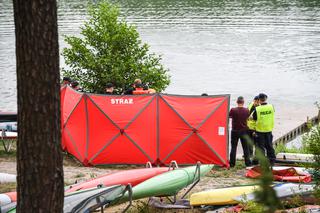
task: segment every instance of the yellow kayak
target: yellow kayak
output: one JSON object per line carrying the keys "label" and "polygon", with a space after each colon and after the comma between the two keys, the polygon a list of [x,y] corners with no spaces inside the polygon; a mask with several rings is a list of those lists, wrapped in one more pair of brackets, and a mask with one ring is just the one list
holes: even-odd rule
{"label": "yellow kayak", "polygon": [[236,198],[236,197],[249,194],[256,190],[259,187],[256,185],[252,185],[248,186],[242,186],[232,187],[222,188],[206,191],[204,191],[197,193],[192,194],[190,198],[190,205],[194,206],[203,205],[221,205],[236,204],[240,202],[233,199]]}

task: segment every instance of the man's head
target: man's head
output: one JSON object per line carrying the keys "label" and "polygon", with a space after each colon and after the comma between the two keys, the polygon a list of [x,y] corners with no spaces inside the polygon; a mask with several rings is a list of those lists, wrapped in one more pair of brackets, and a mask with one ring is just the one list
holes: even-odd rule
{"label": "man's head", "polygon": [[135,79],[133,85],[134,88],[138,87],[135,85],[139,84],[143,84],[142,83],[141,79]]}
{"label": "man's head", "polygon": [[236,103],[237,101],[238,106],[243,106],[244,104],[244,98],[241,96],[238,97]]}
{"label": "man's head", "polygon": [[112,83],[107,83],[106,86],[105,91],[111,93],[113,93],[114,87]]}
{"label": "man's head", "polygon": [[259,104],[259,96],[255,96],[253,101],[253,105],[256,106],[260,105]]}
{"label": "man's head", "polygon": [[63,77],[63,85],[70,85],[72,80],[71,79],[70,77]]}
{"label": "man's head", "polygon": [[262,93],[261,93],[258,95],[259,99],[260,104],[261,103],[265,103],[268,97],[266,94]]}

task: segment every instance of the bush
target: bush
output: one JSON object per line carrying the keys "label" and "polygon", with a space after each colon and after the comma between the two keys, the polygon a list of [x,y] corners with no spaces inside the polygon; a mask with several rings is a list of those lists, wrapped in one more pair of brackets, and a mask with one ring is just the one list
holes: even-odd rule
{"label": "bush", "polygon": [[305,145],[306,143],[306,148],[308,149],[309,153],[314,155],[314,158],[315,162],[310,166],[313,167],[313,179],[315,180],[316,186],[316,195],[320,200],[320,124],[313,128],[312,128],[310,132],[306,134],[303,138]]}
{"label": "bush", "polygon": [[136,78],[140,78],[145,84],[159,92],[164,90],[170,84],[170,77],[167,71],[160,62],[162,57],[149,52],[149,46],[141,41],[139,34],[134,26],[127,24],[125,20],[119,18],[119,8],[105,1],[103,1],[95,5],[89,5],[88,10],[89,19],[81,29],[81,37],[69,36],[65,36],[65,42],[71,46],[63,49],[63,54],[67,68],[62,70],[64,76],[68,76],[75,80],[77,80],[85,91],[100,93],[104,92],[106,83],[113,83],[116,88],[116,93],[121,94]]}
{"label": "bush", "polygon": [[259,161],[262,174],[259,181],[259,185],[260,187],[255,193],[257,200],[258,203],[264,206],[264,212],[272,213],[276,211],[276,209],[281,208],[282,208],[281,201],[277,198],[276,193],[272,186],[273,182],[273,176],[270,164],[268,159],[264,156],[260,150],[257,150],[257,157]]}

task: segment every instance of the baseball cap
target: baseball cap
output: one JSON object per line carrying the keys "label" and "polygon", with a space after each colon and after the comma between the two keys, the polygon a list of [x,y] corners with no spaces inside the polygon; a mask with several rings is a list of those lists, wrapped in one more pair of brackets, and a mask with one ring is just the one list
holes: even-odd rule
{"label": "baseball cap", "polygon": [[110,88],[114,87],[112,83],[107,83],[106,86],[106,88]]}
{"label": "baseball cap", "polygon": [[267,94],[261,93],[258,95],[259,99],[265,99],[269,97],[266,95]]}

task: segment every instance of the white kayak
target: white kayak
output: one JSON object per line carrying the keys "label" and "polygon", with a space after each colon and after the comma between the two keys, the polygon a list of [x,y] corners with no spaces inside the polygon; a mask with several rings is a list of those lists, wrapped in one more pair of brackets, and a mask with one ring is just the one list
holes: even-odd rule
{"label": "white kayak", "polygon": [[0,184],[5,183],[16,182],[16,175],[5,173],[0,173]]}
{"label": "white kayak", "polygon": [[[282,184],[278,184],[273,187],[275,191],[277,196],[279,199],[283,199],[291,197],[297,195],[309,194],[313,192],[315,188],[315,184],[308,184],[288,183],[284,183]],[[245,201],[255,200],[255,193],[251,193],[244,196],[239,196],[234,198],[234,200],[241,201],[247,200]]]}

